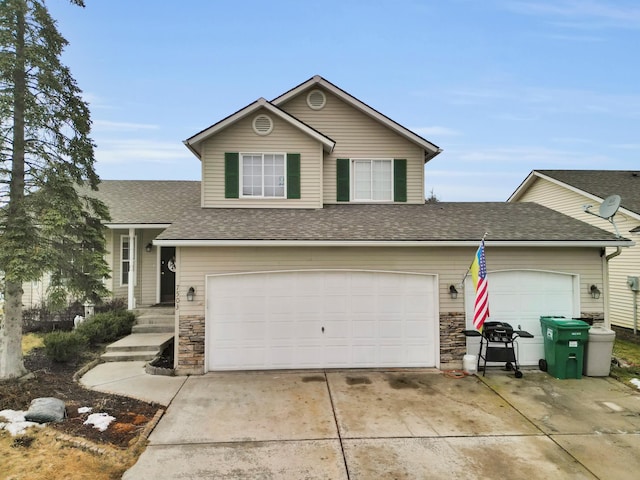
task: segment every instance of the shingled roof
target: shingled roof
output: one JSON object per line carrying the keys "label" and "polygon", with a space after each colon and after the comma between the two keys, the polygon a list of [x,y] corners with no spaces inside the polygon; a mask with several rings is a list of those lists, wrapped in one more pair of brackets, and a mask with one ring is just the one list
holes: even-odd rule
{"label": "shingled roof", "polygon": [[107,225],[130,224],[159,224],[168,225],[175,221],[183,211],[191,207],[200,205],[200,181],[151,181],[129,180],[103,180],[99,185],[99,190],[90,194],[103,201],[109,208],[111,220]]}
{"label": "shingled roof", "polygon": [[477,241],[487,232],[487,241],[522,242],[570,242],[575,245],[597,242],[604,244],[621,242],[612,234],[535,203],[428,203],[423,205],[373,204],[326,205],[321,209],[314,210],[292,209],[254,209],[220,208],[212,209],[190,208],[157,238],[160,244],[190,244],[211,241],[305,241],[330,242],[452,242]]}
{"label": "shingled roof", "polygon": [[536,170],[541,174],[549,177],[587,193],[603,199],[611,195],[616,194],[621,196],[621,207],[640,215],[640,171],[588,170]]}

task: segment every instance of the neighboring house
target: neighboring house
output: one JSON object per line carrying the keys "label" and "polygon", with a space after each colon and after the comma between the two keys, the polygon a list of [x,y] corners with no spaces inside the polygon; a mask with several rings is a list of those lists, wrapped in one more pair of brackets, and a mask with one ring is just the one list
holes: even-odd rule
{"label": "neighboring house", "polygon": [[[628,328],[637,328],[638,318],[638,292],[628,284],[629,277],[640,277],[640,171],[580,170],[534,170],[510,197],[508,202],[535,202],[595,226],[615,233],[615,227],[608,221],[584,212],[583,205],[593,205],[592,212],[597,213],[604,199],[613,194],[621,196],[621,206],[613,219],[621,236],[630,238],[636,241],[636,245],[630,248],[624,248],[619,256],[611,258],[604,292],[605,306],[611,324]],[[607,255],[613,255],[616,249],[607,249]]]}
{"label": "neighboring house", "polygon": [[111,209],[112,221],[107,225],[113,272],[111,290],[134,306],[176,302],[176,372],[196,374],[214,370],[377,367],[459,367],[467,346],[461,330],[471,325],[474,291],[466,272],[485,232],[491,318],[530,330],[536,338],[520,341],[519,360],[533,366],[543,354],[539,315],[603,316],[603,299],[592,299],[588,286],[602,284],[607,265],[600,253],[603,248],[630,245],[630,241],[534,203],[425,203],[425,164],[441,152],[439,148],[317,75],[271,101],[260,99],[189,138],[185,144],[201,162],[202,182],[162,182],[104,181],[97,194]]}

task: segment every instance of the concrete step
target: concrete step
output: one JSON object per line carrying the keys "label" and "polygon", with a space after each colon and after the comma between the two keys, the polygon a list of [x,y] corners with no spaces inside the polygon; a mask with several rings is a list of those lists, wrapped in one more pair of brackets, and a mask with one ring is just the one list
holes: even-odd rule
{"label": "concrete step", "polygon": [[173,322],[170,324],[137,324],[132,327],[132,333],[138,334],[157,333],[172,333],[176,330]]}
{"label": "concrete step", "polygon": [[101,355],[101,359],[107,362],[114,362],[137,361],[143,361],[147,362],[153,360],[157,356],[158,352],[156,351],[136,351],[134,352],[107,352]]}
{"label": "concrete step", "polygon": [[170,333],[133,333],[107,346],[106,351],[101,357],[104,361],[147,361],[151,360],[162,351],[165,346],[170,343],[174,336],[173,331]]}

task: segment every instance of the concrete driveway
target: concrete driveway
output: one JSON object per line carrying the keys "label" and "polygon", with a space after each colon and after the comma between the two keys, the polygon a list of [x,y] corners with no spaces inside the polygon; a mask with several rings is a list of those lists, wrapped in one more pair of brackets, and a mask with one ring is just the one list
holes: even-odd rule
{"label": "concrete driveway", "polygon": [[501,372],[489,372],[484,379],[473,376],[459,379],[428,370],[383,372],[368,371],[215,373],[187,379],[149,439],[150,444],[137,463],[122,477],[129,480],[160,479],[475,479],[497,478],[514,479],[555,478],[590,479],[636,479],[640,466],[640,395],[608,378],[584,378],[580,380],[557,380],[542,372],[527,372],[521,380]]}

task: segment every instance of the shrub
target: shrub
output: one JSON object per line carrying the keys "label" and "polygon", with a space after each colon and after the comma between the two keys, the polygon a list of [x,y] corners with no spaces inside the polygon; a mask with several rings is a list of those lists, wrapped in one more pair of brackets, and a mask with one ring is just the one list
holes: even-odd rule
{"label": "shrub", "polygon": [[51,359],[56,362],[62,363],[66,363],[73,360],[77,361],[87,347],[87,341],[85,337],[74,332],[55,331],[47,334],[44,338],[45,354]]}
{"label": "shrub", "polygon": [[108,342],[111,342],[131,333],[132,327],[135,320],[135,315],[131,312],[123,310],[95,314],[84,322],[76,329],[77,333],[85,337],[91,345],[96,345]]}

